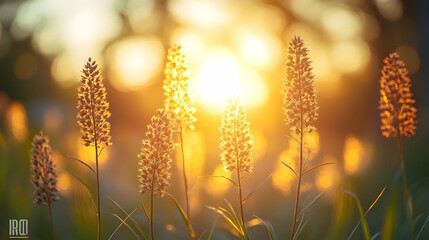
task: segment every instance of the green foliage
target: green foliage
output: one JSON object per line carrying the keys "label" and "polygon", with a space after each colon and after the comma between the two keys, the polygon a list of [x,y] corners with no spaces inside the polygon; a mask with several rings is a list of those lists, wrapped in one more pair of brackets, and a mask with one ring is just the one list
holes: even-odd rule
{"label": "green foliage", "polygon": [[181,207],[180,206],[178,202],[172,195],[167,192],[166,191],[166,195],[170,197],[174,202],[177,209],[181,215],[182,217],[182,219],[187,228],[188,228],[189,234],[191,237],[195,237],[195,233],[190,222],[188,217]]}

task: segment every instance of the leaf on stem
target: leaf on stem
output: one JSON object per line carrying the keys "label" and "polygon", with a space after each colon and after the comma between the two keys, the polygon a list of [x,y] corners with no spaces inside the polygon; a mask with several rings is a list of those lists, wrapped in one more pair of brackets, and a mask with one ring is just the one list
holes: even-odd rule
{"label": "leaf on stem", "polygon": [[297,173],[295,171],[292,167],[285,163],[286,162],[281,161],[281,163],[285,165],[287,167],[298,177]]}
{"label": "leaf on stem", "polygon": [[307,204],[301,211],[298,215],[297,218],[300,218],[301,214],[302,216],[305,211],[306,210],[321,196],[328,190],[326,190],[320,193]]}
{"label": "leaf on stem", "polygon": [[312,167],[309,169],[305,171],[304,171],[302,175],[306,175],[305,174],[310,172],[311,171],[323,166],[327,165],[334,164],[333,162],[327,162],[329,163],[325,163],[319,164],[317,165]]}
{"label": "leaf on stem", "polygon": [[225,176],[215,175],[208,175],[204,176],[199,176],[202,177],[212,177],[223,178],[227,180],[232,183],[235,187],[238,187],[238,184],[236,182],[229,178]]}
{"label": "leaf on stem", "polygon": [[[372,203],[368,209],[364,214],[363,216],[363,220],[365,220],[365,218],[364,218],[369,212],[378,201],[384,192],[387,186],[385,186],[373,203]],[[352,231],[349,236],[348,239],[351,239],[352,236],[358,227],[362,220],[362,216],[361,218],[358,223],[357,223]]]}
{"label": "leaf on stem", "polygon": [[266,228],[268,232],[270,239],[271,240],[275,240],[277,239],[273,228],[270,222],[268,221],[266,221],[262,219],[255,215],[254,216],[262,222]]}
{"label": "leaf on stem", "polygon": [[97,208],[93,197],[91,193],[91,191],[89,187],[86,183],[85,181],[84,181],[76,175],[70,171],[66,169],[62,169],[68,173],[74,178],[78,181],[84,186],[87,191],[89,197],[91,201],[94,208],[95,213],[97,213]]}
{"label": "leaf on stem", "polygon": [[86,163],[79,159],[72,156],[66,156],[64,157],[72,159],[82,164],[88,168],[93,172],[96,173],[94,169]]}
{"label": "leaf on stem", "polygon": [[189,233],[191,237],[195,237],[195,233],[190,222],[188,217],[181,207],[180,206],[178,202],[172,195],[167,192],[164,193],[171,198],[174,202],[182,217],[183,221],[188,229]]}
{"label": "leaf on stem", "polygon": [[252,197],[255,192],[264,185],[267,181],[272,175],[271,173],[269,176],[264,179],[261,183],[252,190],[253,191],[249,193],[244,199],[242,203],[244,204],[250,197]]}
{"label": "leaf on stem", "polygon": [[241,228],[231,217],[227,216],[226,212],[229,216],[231,213],[224,209],[219,207],[215,207],[207,206],[210,210],[213,210],[220,214],[237,232],[240,236],[244,236],[243,235]]}

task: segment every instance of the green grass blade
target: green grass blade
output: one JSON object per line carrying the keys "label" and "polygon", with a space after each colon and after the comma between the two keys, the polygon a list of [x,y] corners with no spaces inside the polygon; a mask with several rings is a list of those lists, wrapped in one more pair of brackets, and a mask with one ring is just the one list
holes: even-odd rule
{"label": "green grass blade", "polygon": [[[355,201],[359,211],[360,217],[362,223],[362,227],[365,239],[368,240],[370,240],[371,239],[368,225],[364,215],[360,201],[356,195],[352,192],[346,190],[340,189],[338,190],[341,191],[351,196],[352,196]],[[350,239],[352,235],[349,235],[349,236],[348,240]]]}
{"label": "green grass blade", "polygon": [[[378,201],[384,192],[387,186],[385,186],[378,196],[368,209],[363,216],[365,217],[373,207]],[[361,220],[359,220],[350,234],[348,239],[352,238],[351,237],[357,229],[359,225],[361,222]]]}
{"label": "green grass blade", "polygon": [[140,194],[140,203],[143,211],[145,215],[149,222],[150,223],[151,221],[150,216],[144,206],[143,199],[143,194]]}
{"label": "green grass blade", "polygon": [[235,215],[234,215],[227,210],[221,207],[216,207],[220,210],[224,212],[223,213],[231,219],[236,226],[239,226],[240,224],[238,220]]}
{"label": "green grass blade", "polygon": [[224,211],[227,211],[219,208],[208,206],[207,207],[211,210],[213,210],[220,214],[227,222],[231,224],[231,225],[238,233],[241,237],[243,234],[241,228],[229,217],[226,215]]}
{"label": "green grass blade", "polygon": [[281,161],[281,163],[285,165],[287,167],[298,177],[297,173],[295,171],[292,167],[285,163],[286,162]]}
{"label": "green grass blade", "polygon": [[247,232],[245,230],[245,223],[240,220],[238,219],[240,219],[236,213],[234,209],[227,199],[224,199],[224,200],[227,204],[230,210],[232,215],[235,219],[238,224],[239,228],[240,227],[242,234],[242,236],[246,239],[248,239]]}
{"label": "green grass blade", "polygon": [[195,237],[195,233],[190,222],[188,217],[181,207],[180,206],[177,200],[170,194],[166,192],[165,194],[171,198],[174,202],[182,217],[183,221],[187,227],[190,235],[191,237]]}
{"label": "green grass blade", "polygon": [[97,213],[97,208],[93,197],[91,191],[89,187],[86,183],[85,181],[84,181],[76,175],[70,171],[66,169],[62,169],[65,171],[78,181],[84,186],[86,190],[90,200],[91,200],[93,208],[95,213]]}
{"label": "green grass blade", "polygon": [[131,232],[135,235],[137,239],[141,239],[140,238],[136,233],[128,224],[129,223],[124,222],[126,221],[124,220],[116,214],[112,213],[112,215],[119,219],[121,221],[121,225],[122,223],[129,228]]}
{"label": "green grass blade", "polygon": [[[134,209],[131,213],[127,215],[127,216],[124,220],[120,219],[121,221],[121,222],[116,228],[113,232],[108,239],[109,240],[110,240],[119,229],[121,226],[125,224],[127,220],[137,209]],[[135,236],[139,239],[140,239],[137,235]],[[113,215],[115,215],[114,213]]]}
{"label": "green grass blade", "polygon": [[264,185],[267,181],[272,175],[271,173],[267,178],[266,178],[257,186],[245,197],[242,203],[244,204],[250,197],[252,197],[255,192]]}
{"label": "green grass blade", "polygon": [[418,240],[423,231],[424,227],[425,227],[429,220],[429,216],[428,216],[425,221],[421,228],[420,229],[418,234],[417,235],[415,240]]}
{"label": "green grass blade", "polygon": [[304,212],[306,210],[320,197],[326,192],[326,191],[327,190],[323,191],[320,193],[314,198],[302,209],[300,213],[299,213],[297,218],[301,218],[300,217]]}
{"label": "green grass blade", "polygon": [[103,151],[105,147],[102,147],[99,152],[98,155],[99,157]]}
{"label": "green grass blade", "polygon": [[372,236],[371,239],[371,240],[375,240],[377,237],[381,235],[381,232],[378,232]]}
{"label": "green grass blade", "polygon": [[215,227],[216,224],[218,219],[218,215],[217,215],[212,225],[209,236],[208,236],[207,240],[211,240]]}
{"label": "green grass blade", "polygon": [[303,169],[305,167],[307,163],[312,152],[310,150],[309,153],[308,153],[306,158],[303,164]]}
{"label": "green grass blade", "polygon": [[309,221],[308,219],[307,221],[306,221],[302,224],[301,225],[302,221],[300,224],[297,228],[296,235],[295,233],[294,240],[295,240],[299,238],[299,236]]}
{"label": "green grass blade", "polygon": [[64,157],[72,159],[82,164],[88,168],[93,172],[96,173],[94,169],[86,163],[79,159],[72,156],[66,156]]}
{"label": "green grass blade", "polygon": [[198,176],[201,177],[212,177],[223,178],[227,180],[232,183],[235,187],[238,187],[238,184],[236,182],[229,178],[225,176],[215,175],[207,175],[203,176]]}
{"label": "green grass blade", "polygon": [[324,163],[316,165],[317,166],[312,167],[309,169],[303,172],[303,175],[305,175],[305,174],[310,172],[311,171],[323,166],[327,165],[334,164],[333,162],[327,162],[329,163]]}
{"label": "green grass blade", "polygon": [[[131,215],[130,218],[131,220],[135,226],[139,231],[144,238],[147,239],[148,239],[148,236],[146,234],[136,221]],[[121,210],[124,214],[128,215],[128,213],[114,200],[109,196],[106,195],[108,199],[109,198],[112,201],[117,208]]]}
{"label": "green grass blade", "polygon": [[204,236],[206,232],[204,231],[197,239],[197,240],[201,240],[203,236]]}
{"label": "green grass blade", "polygon": [[296,138],[291,135],[285,135],[286,137],[295,141],[299,144],[300,144],[300,141]]}
{"label": "green grass blade", "polygon": [[254,216],[262,222],[266,228],[269,235],[270,240],[276,240],[276,237],[273,229],[271,224],[269,222],[262,219],[255,215]]}

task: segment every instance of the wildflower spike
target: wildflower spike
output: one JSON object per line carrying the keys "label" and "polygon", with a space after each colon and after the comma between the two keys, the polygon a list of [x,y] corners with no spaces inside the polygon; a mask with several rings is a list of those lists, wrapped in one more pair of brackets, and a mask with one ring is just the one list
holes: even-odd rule
{"label": "wildflower spike", "polygon": [[34,187],[34,194],[35,196],[34,203],[41,205],[48,205],[53,202],[59,200],[57,185],[57,176],[54,163],[52,157],[52,151],[49,142],[49,138],[42,133],[44,132],[40,132],[40,133],[34,136],[32,144],[32,163],[31,161],[32,169],[32,176],[31,181]]}
{"label": "wildflower spike", "polygon": [[138,156],[140,160],[139,178],[140,188],[140,193],[143,193],[147,191],[154,191],[154,193],[159,193],[162,197],[169,184],[170,174],[169,172],[171,159],[171,154],[174,148],[173,131],[170,115],[163,109],[158,109],[156,115],[151,118],[151,124],[147,126],[146,139],[142,141],[143,145]]}
{"label": "wildflower spike", "polygon": [[176,45],[168,50],[167,60],[164,72],[165,76],[163,88],[166,98],[164,103],[166,111],[171,113],[173,119],[177,124],[181,124],[183,129],[188,129],[192,130],[196,121],[194,115],[196,111],[193,100],[189,90],[189,74],[185,56],[182,52],[181,46]]}
{"label": "wildflower spike", "polygon": [[245,112],[245,108],[238,103],[238,99],[234,98],[228,100],[225,112],[222,121],[220,131],[222,135],[220,148],[222,149],[221,158],[224,165],[224,169],[229,172],[233,171],[246,172],[250,173],[254,170],[251,164],[253,160],[253,142],[251,139],[250,130],[249,128],[250,124],[246,119],[247,116]]}
{"label": "wildflower spike", "polygon": [[83,69],[81,77],[81,85],[78,91],[78,103],[77,107],[78,111],[77,117],[81,133],[81,138],[85,146],[95,145],[96,143],[99,147],[103,142],[106,147],[107,146],[111,145],[110,124],[107,120],[112,115],[109,111],[109,104],[106,98],[106,89],[102,81],[103,77],[97,63],[89,58]]}
{"label": "wildflower spike", "polygon": [[410,137],[415,134],[415,131],[417,122],[415,119],[417,110],[414,106],[415,100],[413,99],[413,95],[410,89],[411,87],[411,81],[404,63],[396,52],[394,52],[384,59],[384,65],[382,69],[382,75],[380,79],[380,96],[379,105],[381,121],[381,126],[382,134],[386,137],[392,137],[403,136]]}
{"label": "wildflower spike", "polygon": [[290,128],[292,132],[298,135],[316,130],[314,123],[317,119],[318,115],[318,103],[316,97],[317,92],[314,87],[314,76],[312,72],[311,62],[308,56],[308,50],[304,45],[303,41],[300,37],[296,37],[290,41],[288,53],[285,64],[286,66],[284,86],[284,97],[283,102],[284,106],[283,110],[286,118],[286,123]]}

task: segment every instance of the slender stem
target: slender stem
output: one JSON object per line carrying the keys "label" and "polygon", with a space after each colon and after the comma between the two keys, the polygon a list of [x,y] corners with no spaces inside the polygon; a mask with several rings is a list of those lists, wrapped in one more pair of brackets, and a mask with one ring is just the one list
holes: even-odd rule
{"label": "slender stem", "polygon": [[243,228],[244,234],[246,236],[247,236],[245,224],[244,217],[243,205],[242,194],[241,179],[240,175],[240,171],[237,169],[238,187],[239,192],[240,210],[240,215]]}
{"label": "slender stem", "polygon": [[96,168],[96,174],[97,180],[96,178],[97,188],[97,206],[98,226],[98,230],[97,235],[99,240],[101,239],[101,234],[102,224],[101,219],[100,188],[99,174],[98,151],[98,144],[99,136],[97,131],[96,116],[95,99],[93,86],[94,85],[90,86],[91,91],[90,94],[91,107],[92,123],[94,131],[94,142],[95,148]]}
{"label": "slender stem", "polygon": [[[300,102],[300,148],[299,165],[298,180],[296,197],[295,202],[294,214],[293,221],[292,230],[290,240],[293,240],[295,236],[296,232],[296,226],[298,214],[299,204],[300,192],[302,176],[302,167],[303,163],[302,159],[303,155],[303,143],[304,127],[303,123],[304,117],[302,106],[303,106],[302,95],[302,91],[301,80],[300,82],[300,86],[299,90]],[[298,56],[297,58],[297,63],[298,61]]]}
{"label": "slender stem", "polygon": [[53,217],[52,208],[50,200],[48,200],[48,205],[50,214],[51,224],[53,236],[53,239],[56,240],[56,237],[54,227],[54,222]]}
{"label": "slender stem", "polygon": [[245,238],[248,239],[245,225],[244,216],[243,206],[242,195],[241,176],[240,173],[241,165],[240,156],[238,150],[238,139],[236,125],[236,112],[234,115],[234,132],[236,160],[237,166],[237,170],[238,190],[239,198],[240,214],[240,218],[241,220],[243,233]]}
{"label": "slender stem", "polygon": [[154,240],[154,230],[153,215],[153,197],[154,199],[153,192],[153,188],[152,186],[151,193],[151,203],[150,218],[151,235],[151,239]]}
{"label": "slender stem", "polygon": [[[409,213],[409,215],[411,222],[411,226],[413,225],[412,208],[409,207],[408,202],[408,192],[406,175],[405,164],[403,153],[401,139],[401,137],[398,133],[397,140],[397,144],[401,160],[401,165],[403,181],[404,189],[404,202],[407,216]],[[413,239],[412,227],[410,228],[409,229],[409,235],[410,239]],[[407,218],[408,220],[408,215]]]}
{"label": "slender stem", "polygon": [[406,177],[405,164],[402,147],[401,140],[401,138],[398,134],[397,140],[397,144],[401,160],[401,166],[403,179],[404,191],[404,201],[407,206],[408,198],[408,193],[407,182]]}
{"label": "slender stem", "polygon": [[98,145],[96,140],[95,142],[95,147],[96,165],[97,184],[97,206],[98,224],[98,240],[102,239],[101,238],[101,231],[102,227],[101,216],[100,205],[101,207],[100,200],[100,188],[99,173],[98,154]]}
{"label": "slender stem", "polygon": [[[186,208],[186,212],[189,222],[191,222],[190,209],[189,205],[188,188],[188,184],[186,172],[185,163],[184,145],[183,134],[183,127],[181,121],[180,124],[180,136],[181,146],[182,162],[182,166],[184,182],[185,190]],[[190,231],[189,234],[188,238],[191,238]]]}
{"label": "slender stem", "polygon": [[294,214],[293,221],[291,237],[290,239],[292,240],[294,238],[296,229],[297,217],[299,205],[300,191],[302,176],[302,161],[303,147],[303,143],[302,145],[303,137],[301,133],[300,142],[300,154],[299,165],[298,180],[296,197],[295,202]]}

